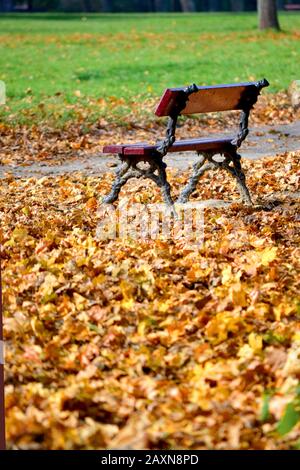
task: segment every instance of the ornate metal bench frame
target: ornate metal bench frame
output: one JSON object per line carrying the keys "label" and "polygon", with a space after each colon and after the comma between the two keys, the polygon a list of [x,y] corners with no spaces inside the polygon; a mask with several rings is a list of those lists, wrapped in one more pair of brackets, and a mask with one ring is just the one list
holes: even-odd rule
{"label": "ornate metal bench frame", "polygon": [[[162,160],[176,140],[176,127],[178,118],[188,102],[190,95],[199,91],[199,88],[194,84],[182,90],[168,118],[166,133],[164,140],[157,143],[155,148],[150,155],[126,155],[119,153],[120,164],[116,170],[116,178],[108,195],[103,198],[102,203],[112,203],[117,200],[121,189],[130,178],[148,178],[155,182],[161,190],[165,203],[169,206],[173,206],[174,202],[171,195],[170,185],[167,179],[166,170],[166,163]],[[224,169],[235,178],[243,201],[248,205],[253,205],[249,191],[247,187],[245,175],[241,165],[241,157],[237,152],[242,143],[246,138],[249,132],[248,125],[249,116],[253,106],[256,102],[262,88],[269,85],[268,80],[264,79],[255,83],[256,92],[252,94],[248,92],[241,99],[241,111],[238,134],[231,142],[220,149],[208,151],[198,151],[199,159],[193,166],[193,171],[188,182],[181,192],[177,201],[179,203],[186,203],[192,193],[195,189],[200,178],[207,170],[218,168]],[[223,161],[218,161],[214,159],[215,154],[223,156]],[[147,163],[147,168],[139,166],[141,162]]]}

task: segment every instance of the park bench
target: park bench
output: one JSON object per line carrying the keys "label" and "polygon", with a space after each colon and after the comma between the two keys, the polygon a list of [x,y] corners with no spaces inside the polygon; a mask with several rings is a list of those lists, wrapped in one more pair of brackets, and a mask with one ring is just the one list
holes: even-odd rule
{"label": "park bench", "polygon": [[[111,203],[117,200],[120,190],[130,178],[151,178],[161,189],[164,200],[169,206],[174,204],[166,174],[166,165],[162,158],[169,152],[177,152],[196,151],[200,159],[193,165],[193,172],[187,184],[183,189],[177,202],[185,204],[196,187],[199,179],[207,170],[217,167],[225,169],[235,178],[243,200],[246,204],[253,205],[245,180],[245,176],[241,166],[241,157],[237,151],[248,134],[248,120],[250,112],[260,93],[261,89],[269,85],[267,79],[256,82],[252,82],[211,86],[198,86],[194,84],[185,88],[172,88],[166,89],[154,113],[159,117],[168,116],[166,135],[163,140],[154,145],[142,143],[113,145],[106,145],[103,149],[103,153],[117,154],[120,160],[120,164],[116,170],[116,178],[112,186],[111,192],[103,199],[103,203]],[[213,138],[202,138],[176,141],[176,126],[179,115],[187,115],[201,113],[229,111],[230,110],[240,110],[241,114],[238,133],[235,137]],[[220,155],[224,158],[215,159],[215,155]]]}

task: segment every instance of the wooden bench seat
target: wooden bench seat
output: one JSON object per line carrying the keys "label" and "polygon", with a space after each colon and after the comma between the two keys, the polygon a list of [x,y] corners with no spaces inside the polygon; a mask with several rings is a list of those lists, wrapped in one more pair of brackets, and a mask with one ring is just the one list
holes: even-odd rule
{"label": "wooden bench seat", "polygon": [[[225,169],[235,178],[243,200],[248,204],[253,204],[245,181],[245,176],[241,166],[241,157],[237,151],[248,134],[248,121],[251,109],[256,102],[262,88],[270,84],[264,79],[257,82],[250,82],[210,86],[198,86],[194,84],[188,87],[174,88],[169,88],[165,90],[156,109],[155,114],[160,117],[168,116],[168,122],[165,138],[155,144],[144,143],[112,145],[106,145],[103,150],[104,153],[117,154],[121,163],[116,172],[116,177],[110,193],[103,199],[103,203],[111,203],[117,200],[120,191],[130,178],[148,178],[152,180],[161,188],[164,199],[167,204],[173,206],[174,202],[171,195],[170,186],[167,180],[166,163],[162,160],[168,152],[179,152],[194,151],[198,153],[200,159],[193,165],[193,172],[187,184],[181,192],[177,202],[183,203],[187,201],[197,186],[198,181],[205,171],[215,167]],[[200,113],[230,111],[241,111],[238,134],[234,137],[197,138],[186,140],[176,140],[176,127],[179,116]],[[146,168],[137,165],[142,161],[147,162]],[[224,158],[215,160],[214,155],[221,154]]]}
{"label": "wooden bench seat", "polygon": [[[196,139],[191,139],[179,141],[175,141],[171,147],[169,147],[168,152],[202,151],[208,151],[222,149],[226,146],[230,146],[232,141],[233,141],[234,137],[228,137],[226,138],[222,138],[212,139],[208,138]],[[103,153],[113,154],[132,155],[141,155],[150,156],[156,154],[158,145],[152,145],[145,143],[138,143],[136,144],[110,145],[103,147]]]}

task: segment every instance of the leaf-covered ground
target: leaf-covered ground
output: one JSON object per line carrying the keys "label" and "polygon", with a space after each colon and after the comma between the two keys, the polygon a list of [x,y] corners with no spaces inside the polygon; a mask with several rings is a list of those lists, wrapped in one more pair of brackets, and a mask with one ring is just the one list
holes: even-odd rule
{"label": "leaf-covered ground", "polygon": [[[237,202],[227,209],[205,208],[204,244],[196,250],[184,240],[99,240],[95,235],[100,216],[97,212],[98,199],[109,190],[113,175],[107,174],[97,178],[75,174],[52,178],[14,180],[9,175],[0,182],[0,206],[5,318],[6,360],[6,405],[8,444],[10,448],[41,449],[131,448],[240,449],[290,449],[299,446],[300,313],[299,300],[300,258],[299,237],[299,153],[294,152],[245,164],[250,188],[256,199],[271,206],[269,211],[246,208]],[[195,200],[213,197],[238,200],[234,184],[222,171],[204,177],[195,196]],[[121,192],[132,202],[148,203],[161,201],[159,190],[150,182],[133,182]],[[174,192],[178,192],[187,175],[170,171],[169,176]]]}
{"label": "leaf-covered ground", "polygon": [[[6,407],[8,447],[26,449],[152,448],[219,449],[289,449],[300,446],[300,425],[299,196],[299,151],[246,164],[249,186],[258,201],[272,210],[249,209],[239,204],[233,182],[221,172],[203,178],[193,200],[230,197],[237,202],[226,209],[205,208],[204,244],[197,249],[184,240],[99,240],[95,233],[102,216],[98,211],[100,197],[109,191],[112,175],[87,176],[77,173],[56,177],[17,179],[7,172],[0,181],[0,235],[4,290],[6,357]],[[163,122],[153,118],[153,109],[163,88],[193,83],[206,84],[268,78],[271,93],[263,93],[251,117],[251,125],[287,123],[297,119],[285,90],[297,73],[299,15],[281,14],[282,33],[257,33],[255,15],[67,15],[6,15],[1,16],[0,79],[7,83],[7,102],[0,112],[0,167],[40,162],[49,165],[99,153],[104,143],[131,141],[155,141],[164,134]],[[212,115],[186,121],[178,130],[178,137],[205,135],[233,127],[232,115]],[[132,202],[153,203],[162,201],[154,184],[132,182],[121,193]],[[174,193],[178,193],[188,174],[170,169],[169,176]]]}
{"label": "leaf-covered ground", "polygon": [[[142,106],[137,102],[131,104],[131,112],[124,117],[121,126],[114,116],[114,109],[122,107],[122,100],[102,100],[103,111],[106,117],[99,116],[94,124],[86,128],[87,110],[74,105],[77,112],[77,119],[68,121],[62,129],[56,129],[44,122],[30,126],[20,124],[13,126],[0,122],[0,166],[11,164],[25,166],[38,162],[49,165],[69,162],[73,159],[83,155],[100,155],[103,147],[106,143],[145,142],[154,143],[165,135],[166,120],[155,116],[153,112],[157,104],[157,99],[148,99]],[[271,95],[263,92],[251,114],[250,126],[259,128],[260,125],[288,124],[294,120],[300,119],[300,110],[297,112],[293,110],[288,93],[282,92]],[[188,119],[182,118],[176,133],[178,138],[209,136],[214,132],[219,133],[225,130],[235,135],[237,131],[238,117],[236,112],[227,112],[196,116]]]}

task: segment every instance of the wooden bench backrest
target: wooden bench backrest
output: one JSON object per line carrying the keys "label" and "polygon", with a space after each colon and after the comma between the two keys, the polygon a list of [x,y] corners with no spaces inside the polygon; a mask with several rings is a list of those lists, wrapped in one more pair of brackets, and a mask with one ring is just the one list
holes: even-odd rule
{"label": "wooden bench backrest", "polygon": [[[233,110],[243,110],[248,100],[255,102],[260,91],[257,86],[256,82],[248,82],[246,83],[230,84],[222,85],[198,87],[198,91],[192,93],[189,97],[185,107],[179,114],[192,114],[214,112]],[[175,109],[178,101],[184,92],[184,88],[168,88],[165,91],[159,103],[155,112],[156,116],[170,116]]]}

